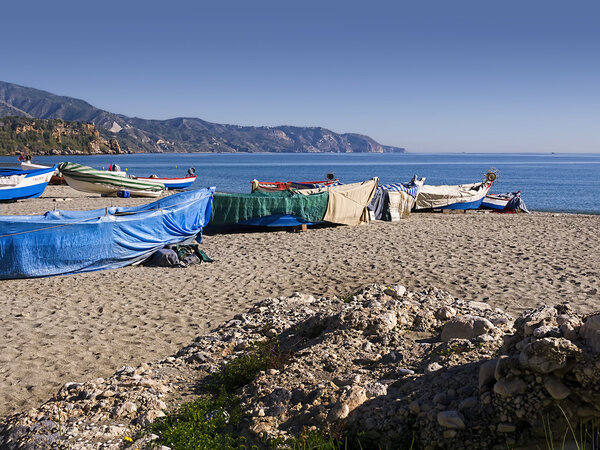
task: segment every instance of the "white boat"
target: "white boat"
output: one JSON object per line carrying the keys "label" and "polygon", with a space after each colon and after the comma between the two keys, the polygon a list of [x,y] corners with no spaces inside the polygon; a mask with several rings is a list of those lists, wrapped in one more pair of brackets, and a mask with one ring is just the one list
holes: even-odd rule
{"label": "white boat", "polygon": [[165,189],[164,184],[159,181],[141,180],[120,175],[110,171],[104,171],[81,165],[67,162],[68,163],[61,163],[58,168],[68,185],[77,190],[90,193],[100,194],[106,196],[116,196],[120,191],[124,192],[128,192],[130,196],[143,197],[159,197]]}
{"label": "white boat", "polygon": [[463,210],[479,208],[484,198],[487,194],[497,175],[493,172],[488,172],[484,182],[458,185],[423,185],[420,190],[416,200],[415,210],[446,209]]}
{"label": "white boat", "polygon": [[46,168],[27,170],[22,170],[15,168],[4,168],[0,169],[0,201],[14,200],[39,197],[45,189],[56,167],[48,167]]}

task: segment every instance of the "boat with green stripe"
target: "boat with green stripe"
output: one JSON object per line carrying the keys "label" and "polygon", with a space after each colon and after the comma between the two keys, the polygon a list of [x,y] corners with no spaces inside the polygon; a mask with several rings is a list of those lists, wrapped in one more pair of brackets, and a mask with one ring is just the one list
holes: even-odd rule
{"label": "boat with green stripe", "polygon": [[120,191],[128,191],[131,196],[144,197],[159,197],[165,189],[164,184],[159,181],[141,180],[124,176],[107,171],[99,170],[86,166],[69,162],[59,164],[58,169],[69,186],[80,191],[99,194],[106,196],[114,196]]}

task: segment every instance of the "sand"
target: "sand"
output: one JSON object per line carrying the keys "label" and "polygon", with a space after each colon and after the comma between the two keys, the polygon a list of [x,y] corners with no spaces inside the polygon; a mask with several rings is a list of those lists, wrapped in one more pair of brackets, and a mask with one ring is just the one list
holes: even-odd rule
{"label": "sand", "polygon": [[[433,286],[447,290],[457,297],[485,302],[514,314],[537,305],[569,302],[578,311],[586,313],[600,310],[600,240],[596,232],[600,227],[600,216],[539,213],[527,215],[418,213],[399,223],[376,222],[366,226],[316,228],[303,233],[280,231],[205,235],[202,247],[216,262],[183,268],[156,268],[140,266],[75,275],[36,279],[0,281],[0,416],[34,407],[52,396],[63,383],[110,375],[120,366],[161,359],[191,342],[193,338],[268,296],[288,295],[296,291],[317,295],[347,294],[368,283],[401,284],[412,290]],[[84,195],[67,187],[49,187],[42,198],[0,205],[1,215],[41,213],[50,209],[92,209],[115,205],[145,204],[149,199],[110,199]]]}

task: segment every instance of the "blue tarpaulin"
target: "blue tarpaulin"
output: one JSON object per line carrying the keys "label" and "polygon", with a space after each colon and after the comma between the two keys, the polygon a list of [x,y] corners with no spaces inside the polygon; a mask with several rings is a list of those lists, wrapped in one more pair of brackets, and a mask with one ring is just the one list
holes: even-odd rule
{"label": "blue tarpaulin", "polygon": [[214,188],[178,193],[143,206],[107,208],[89,211],[51,211],[43,215],[31,216],[0,216],[0,279],[36,277],[76,273],[122,267],[143,260],[162,247],[201,235],[202,229],[210,220]]}

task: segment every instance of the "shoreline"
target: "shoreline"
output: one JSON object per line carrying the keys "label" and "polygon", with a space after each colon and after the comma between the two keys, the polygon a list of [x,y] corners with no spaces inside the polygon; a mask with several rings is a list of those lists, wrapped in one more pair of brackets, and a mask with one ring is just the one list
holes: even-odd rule
{"label": "shoreline", "polygon": [[[320,296],[347,294],[371,282],[380,284],[401,283],[413,292],[431,286],[445,290],[457,298],[484,302],[515,315],[527,308],[569,301],[578,313],[590,313],[600,309],[597,280],[600,275],[600,243],[596,235],[600,222],[600,216],[562,213],[504,214],[444,214],[418,213],[399,223],[376,222],[367,226],[314,228],[305,233],[274,231],[206,235],[201,247],[216,262],[183,268],[159,268],[136,266],[113,270],[47,278],[2,281],[5,293],[0,304],[5,314],[0,319],[0,416],[22,411],[50,397],[63,383],[111,375],[118,367],[161,359],[264,298],[300,292]],[[88,196],[66,187],[52,187],[39,199],[2,205],[1,214],[33,214],[56,209],[87,209],[147,203],[147,199],[123,199]]]}

